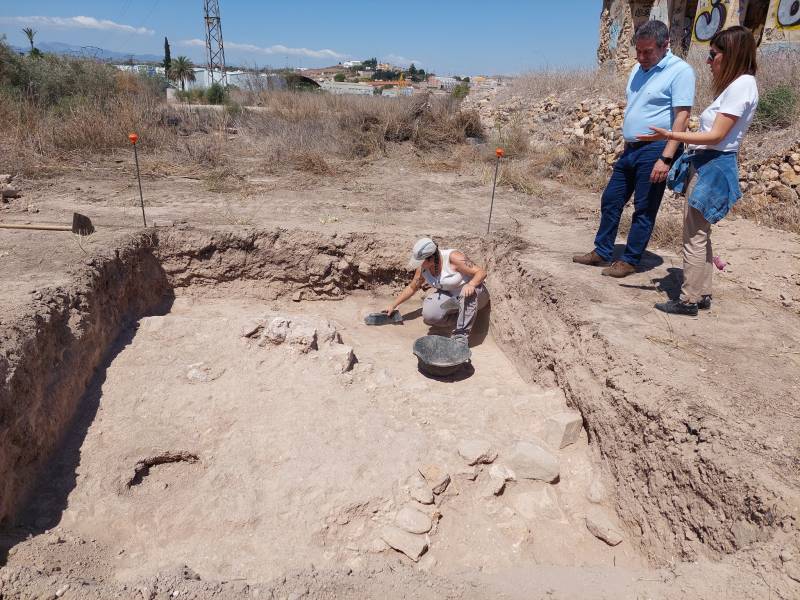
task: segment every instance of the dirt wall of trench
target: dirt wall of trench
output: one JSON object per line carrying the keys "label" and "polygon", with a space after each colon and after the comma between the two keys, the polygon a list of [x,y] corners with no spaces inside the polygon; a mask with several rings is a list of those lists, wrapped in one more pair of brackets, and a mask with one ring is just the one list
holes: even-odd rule
{"label": "dirt wall of trench", "polygon": [[565,392],[569,403],[582,413],[591,443],[615,493],[618,513],[644,551],[657,563],[664,564],[676,558],[693,559],[701,555],[717,557],[768,542],[775,536],[797,536],[796,523],[798,516],[790,501],[795,494],[770,477],[742,442],[752,436],[744,424],[724,421],[703,408],[702,399],[711,389],[677,387],[670,381],[654,376],[656,370],[619,344],[611,344],[598,330],[597,324],[581,317],[586,311],[586,299],[572,297],[568,281],[558,281],[509,248],[510,241],[501,241],[490,249],[492,304],[497,318],[492,319],[493,334],[525,378],[554,380]]}
{"label": "dirt wall of trench", "polygon": [[168,299],[169,289],[164,273],[152,252],[152,240],[144,235],[133,238],[121,248],[86,258],[83,265],[71,275],[72,285],[36,291],[26,307],[8,307],[0,334],[0,522],[10,518],[33,482],[37,471],[56,447],[71,421],[78,403],[98,366],[126,323],[156,309]]}

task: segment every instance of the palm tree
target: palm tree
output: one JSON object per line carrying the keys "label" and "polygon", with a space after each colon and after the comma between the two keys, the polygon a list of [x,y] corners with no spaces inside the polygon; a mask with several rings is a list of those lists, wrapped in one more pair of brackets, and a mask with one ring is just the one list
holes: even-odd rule
{"label": "palm tree", "polygon": [[28,39],[31,46],[31,54],[34,50],[34,38],[37,32],[37,31],[29,27],[21,29]]}
{"label": "palm tree", "polygon": [[195,81],[194,67],[190,59],[184,56],[180,56],[171,60],[171,66],[168,73],[168,78],[173,81],[180,81],[181,85],[181,90],[185,92],[185,82],[187,81],[191,82]]}

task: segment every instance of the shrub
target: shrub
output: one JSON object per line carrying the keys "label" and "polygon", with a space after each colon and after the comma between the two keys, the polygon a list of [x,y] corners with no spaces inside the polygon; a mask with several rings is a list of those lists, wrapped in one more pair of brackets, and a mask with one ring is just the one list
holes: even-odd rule
{"label": "shrub", "polygon": [[342,73],[338,73],[334,75],[334,81],[337,82],[344,82],[346,78],[344,74]]}
{"label": "shrub", "polygon": [[466,97],[469,93],[469,83],[460,83],[459,85],[455,86],[451,93],[452,97],[456,99],[462,99]]}
{"label": "shrub", "polygon": [[214,104],[216,105],[224,103],[227,95],[226,91],[221,84],[217,83],[213,83],[205,92],[206,101],[210,104]]}
{"label": "shrub", "polygon": [[798,101],[798,92],[789,84],[780,84],[764,92],[759,100],[753,124],[760,129],[772,129],[787,126],[794,122]]}

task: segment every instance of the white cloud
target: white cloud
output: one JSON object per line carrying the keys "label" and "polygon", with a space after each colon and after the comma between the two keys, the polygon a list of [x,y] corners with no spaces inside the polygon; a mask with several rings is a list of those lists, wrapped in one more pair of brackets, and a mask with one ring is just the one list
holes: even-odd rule
{"label": "white cloud", "polygon": [[[225,48],[246,52],[270,55],[280,55],[302,56],[312,58],[320,58],[341,59],[347,56],[329,49],[314,50],[306,48],[292,48],[281,45],[275,45],[267,47],[263,47],[251,44],[244,44],[232,42],[224,42]],[[200,39],[195,38],[181,41],[178,43],[184,46],[197,47],[205,47],[205,41]]]}
{"label": "white cloud", "polygon": [[420,60],[408,59],[402,56],[397,55],[393,54],[390,54],[384,58],[385,62],[399,66],[406,67],[413,63],[417,68],[421,67],[423,64]]}
{"label": "white cloud", "polygon": [[37,16],[20,16],[16,17],[0,17],[0,23],[45,28],[68,29],[90,29],[108,31],[113,31],[143,35],[154,35],[154,30],[143,27],[134,27],[130,25],[122,24],[109,20],[103,20],[85,16],[63,17]]}

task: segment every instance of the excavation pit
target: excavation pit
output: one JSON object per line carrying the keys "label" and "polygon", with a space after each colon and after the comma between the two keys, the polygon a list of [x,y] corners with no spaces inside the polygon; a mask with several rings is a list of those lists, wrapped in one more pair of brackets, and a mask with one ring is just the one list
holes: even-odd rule
{"label": "excavation pit", "polygon": [[[2,539],[15,580],[4,590],[36,589],[42,583],[25,567],[29,564],[60,565],[71,556],[82,556],[98,595],[188,569],[206,582],[240,581],[283,593],[288,572],[307,582],[321,577],[345,596],[342,569],[361,578],[400,568],[404,585],[433,585],[434,592],[470,597],[471,590],[450,587],[467,573],[480,598],[501,592],[507,579],[561,575],[583,587],[598,577],[621,598],[630,581],[655,581],[653,568],[670,547],[636,528],[641,514],[658,514],[647,499],[631,500],[632,479],[615,488],[622,466],[606,464],[610,442],[597,436],[611,426],[553,360],[554,293],[508,257],[508,248],[473,247],[492,272],[491,330],[474,332],[470,376],[438,380],[418,373],[413,341],[426,333],[417,298],[403,306],[403,325],[366,327],[363,316],[387,305],[392,291],[409,276],[394,257],[409,240],[352,234],[345,238],[281,231],[242,235],[187,232],[138,237],[109,254],[87,260],[76,288],[57,290],[41,299],[51,314],[28,346],[39,348],[8,369],[10,382],[30,397],[28,415],[40,437],[13,448],[29,467],[16,470],[15,504],[4,504],[8,526]],[[37,368],[46,374],[46,386],[32,386]],[[391,589],[392,577],[378,581],[372,591]],[[529,306],[522,309],[513,292],[525,291]],[[621,520],[619,506],[641,511]],[[671,516],[653,523],[667,531]],[[597,418],[584,422],[576,409]],[[67,541],[51,545],[52,535]]]}

